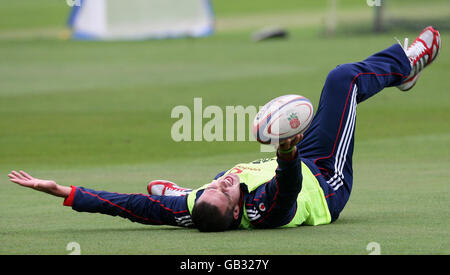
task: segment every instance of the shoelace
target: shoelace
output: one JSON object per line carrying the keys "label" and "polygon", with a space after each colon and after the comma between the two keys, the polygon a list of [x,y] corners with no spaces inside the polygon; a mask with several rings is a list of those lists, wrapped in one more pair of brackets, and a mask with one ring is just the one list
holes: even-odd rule
{"label": "shoelace", "polygon": [[414,61],[415,58],[422,55],[423,52],[427,50],[427,48],[422,44],[424,43],[418,42],[417,41],[411,45],[407,50],[407,55],[409,56],[410,60],[410,61]]}
{"label": "shoelace", "polygon": [[409,40],[410,39],[406,38],[404,40],[403,46],[402,44],[398,38],[396,37],[393,38],[398,42],[405,52],[406,52],[406,51],[408,47]]}
{"label": "shoelace", "polygon": [[403,46],[399,39],[395,37],[394,38],[402,47],[409,59],[411,64],[411,66],[413,66],[415,62],[414,62],[416,57],[421,56],[423,52],[427,50],[427,48],[420,41],[416,41],[408,47],[409,39],[405,37],[404,41]]}

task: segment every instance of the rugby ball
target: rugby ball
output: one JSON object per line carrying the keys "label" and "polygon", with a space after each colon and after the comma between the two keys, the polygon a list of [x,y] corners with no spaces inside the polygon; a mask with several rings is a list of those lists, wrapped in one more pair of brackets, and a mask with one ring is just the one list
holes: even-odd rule
{"label": "rugby ball", "polygon": [[313,116],[313,106],[308,98],[298,95],[283,95],[272,100],[262,107],[257,114],[253,122],[252,129],[254,135],[257,141],[263,144],[275,144],[283,140],[299,134],[304,133],[311,123]]}

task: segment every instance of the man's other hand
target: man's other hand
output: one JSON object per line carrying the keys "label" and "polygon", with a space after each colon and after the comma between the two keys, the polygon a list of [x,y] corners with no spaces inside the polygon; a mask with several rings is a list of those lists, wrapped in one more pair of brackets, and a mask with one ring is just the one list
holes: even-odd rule
{"label": "man's other hand", "polygon": [[56,182],[52,180],[46,180],[35,178],[31,176],[24,171],[15,172],[17,171],[12,171],[9,175],[10,181],[18,184],[22,186],[30,188],[56,196],[61,197],[66,197],[70,195],[71,189],[70,187],[67,187],[56,184]]}

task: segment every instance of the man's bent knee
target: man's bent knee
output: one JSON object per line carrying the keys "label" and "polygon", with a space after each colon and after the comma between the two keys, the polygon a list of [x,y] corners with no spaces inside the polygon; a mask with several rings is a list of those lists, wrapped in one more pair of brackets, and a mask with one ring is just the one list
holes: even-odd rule
{"label": "man's bent knee", "polygon": [[328,73],[327,81],[346,83],[350,84],[358,74],[356,69],[356,65],[352,63],[345,63],[347,64],[342,64],[337,66],[337,67],[330,71],[329,75]]}

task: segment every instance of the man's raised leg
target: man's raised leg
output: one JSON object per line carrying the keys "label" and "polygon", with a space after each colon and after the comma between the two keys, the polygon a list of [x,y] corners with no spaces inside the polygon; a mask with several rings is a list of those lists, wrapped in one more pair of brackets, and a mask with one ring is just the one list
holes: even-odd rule
{"label": "man's raised leg", "polygon": [[[428,60],[433,60],[439,51],[440,43],[432,43],[433,47],[420,51],[420,44],[430,44],[426,42],[422,43],[420,39],[424,32],[414,41],[421,43],[414,46],[414,42],[407,51],[397,44],[390,47],[369,57],[365,61],[339,65],[329,73],[324,85],[316,114],[311,125],[304,135],[304,139],[298,146],[301,157],[310,159],[316,164],[327,181],[328,186],[323,186],[327,197],[336,204],[334,208],[339,212],[347,201],[351,191],[353,179],[352,160],[357,105],[375,95],[386,87],[401,86],[404,82],[420,72],[429,62],[424,63],[425,56],[429,56]],[[433,31],[429,39],[437,41],[438,31]],[[411,46],[418,50],[410,50]],[[417,69],[422,63],[426,64]],[[414,63],[410,60],[419,60]]]}

